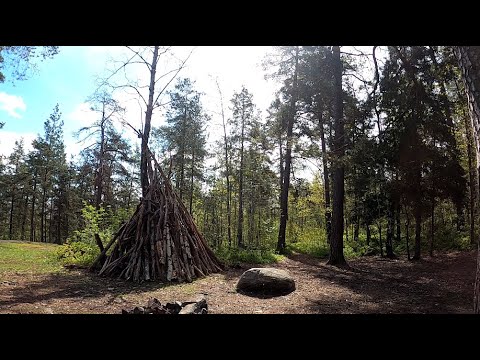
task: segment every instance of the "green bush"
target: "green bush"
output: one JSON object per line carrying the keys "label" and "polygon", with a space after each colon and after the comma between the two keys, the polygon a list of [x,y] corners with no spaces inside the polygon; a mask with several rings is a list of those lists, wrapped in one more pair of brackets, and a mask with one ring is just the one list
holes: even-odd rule
{"label": "green bush", "polygon": [[100,252],[95,239],[95,234],[98,234],[101,240],[104,245],[111,239],[113,235],[120,227],[122,222],[129,218],[134,209],[118,209],[115,213],[109,208],[101,208],[97,210],[95,207],[84,202],[84,206],[82,209],[82,216],[84,223],[84,227],[80,230],[74,231],[72,236],[67,239],[66,243],[59,248],[57,252],[57,257],[61,260],[64,265],[72,264],[86,266],[91,265]]}
{"label": "green bush", "polygon": [[301,241],[293,243],[287,245],[287,252],[296,252],[309,255],[320,258],[325,258],[329,256],[329,248],[327,244],[314,242],[315,241]]}
{"label": "green bush", "polygon": [[87,266],[91,265],[96,258],[100,253],[98,248],[96,244],[92,244],[87,242],[79,241],[75,241],[67,240],[67,242],[58,248],[56,254],[58,259],[65,265],[76,265]]}
{"label": "green bush", "polygon": [[242,264],[240,263],[257,264],[264,264],[275,263],[279,261],[285,257],[275,254],[273,250],[263,249],[230,249],[227,247],[223,247],[215,250],[216,256],[224,263],[229,266],[234,266]]}

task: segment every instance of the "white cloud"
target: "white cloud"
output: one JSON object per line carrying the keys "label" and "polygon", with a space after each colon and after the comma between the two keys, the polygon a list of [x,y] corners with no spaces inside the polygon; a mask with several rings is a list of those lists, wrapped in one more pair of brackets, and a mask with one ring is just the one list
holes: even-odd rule
{"label": "white cloud", "polygon": [[75,106],[73,110],[65,115],[65,119],[70,122],[74,123],[78,128],[91,125],[98,117],[98,114],[90,109],[91,105],[87,102],[83,102]]}
{"label": "white cloud", "polygon": [[24,150],[26,154],[33,149],[32,145],[32,141],[37,138],[37,134],[31,133],[20,133],[9,131],[0,130],[0,156],[7,157],[11,154],[14,148],[15,141],[20,140],[22,137],[24,140]]}
{"label": "white cloud", "polygon": [[89,108],[92,106],[87,102],[83,102],[76,105],[71,112],[66,113],[64,119],[64,136],[65,148],[68,162],[70,159],[71,155],[77,156],[84,147],[91,145],[94,140],[92,138],[88,139],[84,142],[79,142],[82,138],[82,134],[78,140],[72,136],[81,128],[87,127],[93,124],[98,118],[99,114]]}
{"label": "white cloud", "polygon": [[5,111],[11,116],[15,118],[21,118],[21,115],[16,110],[26,111],[26,105],[21,96],[10,95],[5,92],[0,92],[0,109]]}

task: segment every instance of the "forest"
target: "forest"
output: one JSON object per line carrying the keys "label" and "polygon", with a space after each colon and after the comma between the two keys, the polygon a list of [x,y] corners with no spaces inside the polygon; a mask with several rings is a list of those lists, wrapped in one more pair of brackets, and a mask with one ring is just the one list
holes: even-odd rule
{"label": "forest", "polygon": [[[272,266],[293,272],[299,294],[303,286],[316,294],[323,286],[311,279],[303,283],[295,264],[325,280],[355,291],[345,295],[352,307],[340,308],[320,299],[310,310],[300,310],[308,296],[292,298],[292,308],[285,308],[280,298],[252,298],[263,312],[480,312],[480,273],[477,255],[479,232],[479,207],[480,47],[444,46],[374,46],[357,48],[342,46],[276,46],[263,60],[263,75],[280,86],[267,110],[259,107],[253,90],[241,85],[230,97],[222,88],[220,79],[216,79],[215,112],[206,110],[204,90],[182,72],[194,55],[179,58],[172,69],[164,69],[162,61],[175,53],[175,47],[128,47],[130,58],[118,60],[108,75],[97,79],[97,90],[87,99],[97,119],[87,127],[79,124],[75,137],[83,147],[78,155],[67,159],[62,104],[57,104],[43,121],[43,130],[30,145],[19,139],[8,156],[0,156],[0,246],[0,281],[11,293],[0,299],[0,312],[24,312],[33,310],[7,308],[23,301],[14,295],[15,274],[1,268],[7,263],[7,244],[53,244],[49,261],[59,263],[58,275],[70,271],[95,283],[98,288],[120,289],[112,305],[125,307],[146,303],[146,297],[123,296],[130,281],[139,282],[149,296],[175,300],[182,297],[183,281],[200,283],[193,293],[226,283],[208,295],[213,312],[243,312],[217,306],[212,294],[226,293],[246,268]],[[0,56],[22,59],[26,68],[55,57],[62,47],[0,47]],[[391,308],[361,306],[356,298],[371,290],[370,301],[385,302],[376,283],[363,276],[375,276],[394,292]],[[415,304],[406,306],[410,286],[419,289],[426,282],[444,281],[463,288],[449,288],[443,298],[437,297],[432,285],[429,299],[412,289]],[[119,91],[129,91],[143,108],[141,128],[131,123]],[[131,66],[148,78],[145,85],[120,74]],[[40,294],[37,298],[58,312],[68,312],[63,304],[53,305],[54,297]],[[208,132],[215,120],[220,126],[214,144],[209,139]],[[167,245],[156,254],[157,225]],[[156,287],[154,280],[177,280],[178,286]],[[21,69],[12,75],[20,88],[24,84]],[[236,274],[234,280],[218,277],[224,272]],[[51,277],[49,286],[63,286]],[[407,285],[396,283],[401,276]]]}

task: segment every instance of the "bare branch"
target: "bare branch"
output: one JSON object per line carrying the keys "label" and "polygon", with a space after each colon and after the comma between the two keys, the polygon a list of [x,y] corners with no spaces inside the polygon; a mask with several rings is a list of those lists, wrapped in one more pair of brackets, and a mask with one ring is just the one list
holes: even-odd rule
{"label": "bare branch", "polygon": [[184,68],[185,64],[188,60],[193,52],[193,49],[192,49],[186,59],[185,59],[177,70],[175,74],[161,90],[157,96],[154,102],[154,104],[156,104],[160,96],[174,79],[175,79],[180,71]]}
{"label": "bare branch", "polygon": [[147,102],[143,96],[136,87],[130,84],[126,84],[124,85],[120,85],[112,87],[115,89],[122,88],[130,88],[134,89],[143,101],[145,105],[146,106],[147,106]]}
{"label": "bare branch", "polygon": [[98,145],[98,143],[96,142],[92,144],[83,148],[81,151],[84,151],[96,145]]}
{"label": "bare branch", "polygon": [[[82,139],[77,142],[77,144],[83,143],[89,138],[95,134],[99,132],[99,130],[96,130],[92,132],[87,135]],[[80,129],[77,134],[78,137],[80,134]]]}
{"label": "bare branch", "polygon": [[[166,47],[164,51],[159,53],[158,57],[159,55],[159,57],[163,55],[164,54],[165,54],[170,51],[171,47],[172,46],[167,46],[169,47]],[[153,55],[153,52],[152,53]]]}
{"label": "bare branch", "polygon": [[102,82],[95,91],[95,92],[100,88],[105,85],[109,83],[107,82],[121,70],[125,68],[135,57],[137,55],[133,55],[130,59],[125,62],[118,68],[110,74],[107,78],[102,80]]}
{"label": "bare branch", "polygon": [[129,46],[126,46],[126,48],[133,52],[135,54],[142,59],[143,63],[148,67],[149,71],[151,71],[151,66],[143,57],[138,51],[136,51]]}
{"label": "bare branch", "polygon": [[339,53],[352,56],[367,57],[371,56],[373,54],[362,53],[364,52],[359,51],[359,53],[358,54],[342,51]]}
{"label": "bare branch", "polygon": [[171,103],[172,101],[170,100],[164,103],[158,104],[160,103],[155,103],[155,106],[154,104],[153,109],[155,109],[159,107],[162,107]]}
{"label": "bare branch", "polygon": [[155,84],[163,78],[174,72],[178,71],[178,70],[182,68],[177,68],[172,70],[171,70],[165,73],[160,76],[155,80]]}
{"label": "bare branch", "polygon": [[122,125],[126,125],[132,129],[137,135],[140,139],[142,136],[142,132],[134,128],[128,121],[124,120],[122,121]]}
{"label": "bare branch", "polygon": [[375,53],[377,46],[374,46],[372,51],[372,55],[374,63],[375,69],[375,82],[373,90],[371,94],[373,94],[376,92],[379,82],[379,75],[378,64]]}
{"label": "bare branch", "polygon": [[346,73],[343,75],[347,76],[351,76],[364,83],[364,85],[369,85],[369,82],[366,80],[360,77],[353,73]]}

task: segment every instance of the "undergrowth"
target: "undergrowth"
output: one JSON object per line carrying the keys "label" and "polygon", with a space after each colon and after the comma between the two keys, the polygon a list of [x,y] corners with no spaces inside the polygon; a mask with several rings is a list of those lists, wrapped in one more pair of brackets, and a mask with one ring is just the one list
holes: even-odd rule
{"label": "undergrowth", "polygon": [[234,266],[239,265],[243,263],[252,264],[266,264],[275,263],[280,261],[285,257],[277,254],[272,250],[268,249],[230,249],[227,247],[222,247],[214,251],[217,257],[225,264],[229,266]]}

